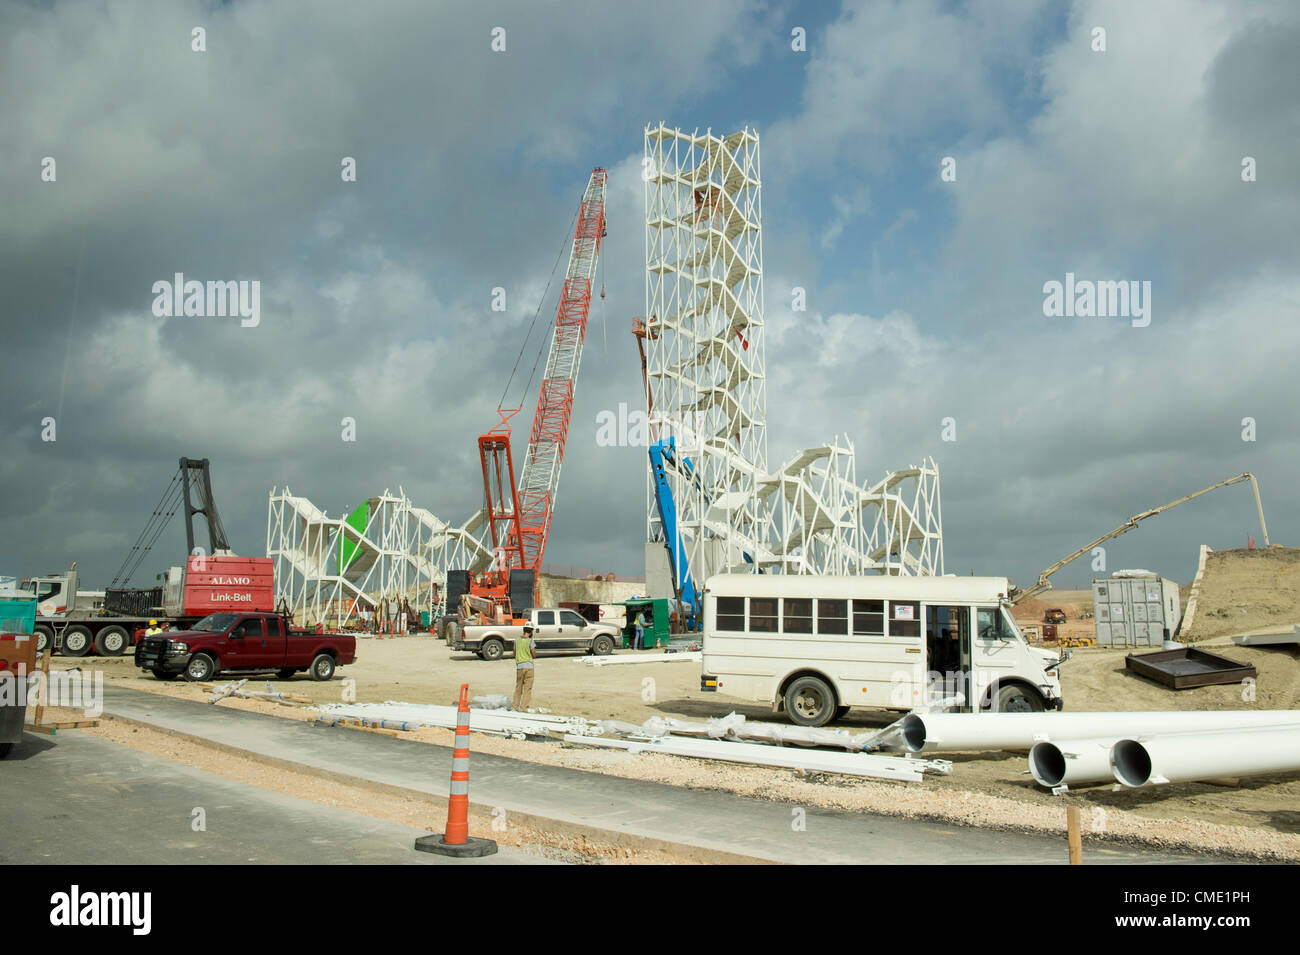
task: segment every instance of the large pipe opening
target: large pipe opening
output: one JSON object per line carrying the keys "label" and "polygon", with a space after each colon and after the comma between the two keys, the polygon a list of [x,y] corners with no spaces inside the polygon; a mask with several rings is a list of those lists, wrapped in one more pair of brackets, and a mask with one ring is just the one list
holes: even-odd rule
{"label": "large pipe opening", "polygon": [[922,718],[914,714],[909,714],[902,720],[901,731],[904,744],[910,752],[921,752],[926,741],[926,728]]}
{"label": "large pipe opening", "polygon": [[1031,748],[1029,756],[1029,764],[1032,776],[1041,785],[1048,788],[1055,788],[1063,783],[1066,772],[1066,759],[1059,747],[1050,742],[1040,741]]}
{"label": "large pipe opening", "polygon": [[1111,751],[1111,763],[1116,779],[1123,784],[1130,787],[1140,787],[1150,782],[1152,763],[1149,753],[1142,744],[1134,740],[1119,740]]}

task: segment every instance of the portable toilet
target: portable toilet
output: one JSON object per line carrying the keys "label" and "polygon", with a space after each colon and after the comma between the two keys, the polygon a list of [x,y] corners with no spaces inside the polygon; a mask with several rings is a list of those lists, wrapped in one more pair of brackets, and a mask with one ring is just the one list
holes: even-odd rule
{"label": "portable toilet", "polygon": [[14,578],[0,578],[0,633],[19,634],[32,634],[35,622],[37,603],[35,593],[19,589]]}
{"label": "portable toilet", "polygon": [[645,629],[644,648],[667,646],[671,635],[669,600],[662,598],[637,598],[619,602],[626,609],[626,623],[623,628],[623,648],[635,647],[636,629],[635,620],[643,610],[649,619],[648,625]]}

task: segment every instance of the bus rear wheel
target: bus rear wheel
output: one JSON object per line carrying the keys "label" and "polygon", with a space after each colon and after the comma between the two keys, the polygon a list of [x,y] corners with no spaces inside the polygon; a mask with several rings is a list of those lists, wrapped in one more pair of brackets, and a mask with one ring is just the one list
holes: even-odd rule
{"label": "bus rear wheel", "polygon": [[824,680],[813,676],[804,676],[796,679],[788,687],[785,693],[785,707],[790,719],[798,725],[817,727],[825,725],[835,714],[837,706],[833,690]]}

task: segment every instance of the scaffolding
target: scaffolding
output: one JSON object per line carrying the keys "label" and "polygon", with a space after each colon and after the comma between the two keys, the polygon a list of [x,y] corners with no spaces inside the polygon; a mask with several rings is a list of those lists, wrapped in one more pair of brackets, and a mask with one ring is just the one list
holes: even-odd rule
{"label": "scaffolding", "polygon": [[[797,452],[773,472],[768,467],[759,135],[748,128],[721,137],[709,130],[682,131],[661,124],[645,128],[645,321],[635,329],[645,351],[643,359],[651,442],[674,439],[675,450],[665,467],[684,561],[673,561],[679,591],[686,568],[698,583],[720,572],[942,574],[943,560],[938,468],[933,461],[892,473],[872,486],[857,485],[854,448],[847,438]],[[647,541],[667,543],[654,481],[647,476]]]}
{"label": "scaffolding", "polygon": [[276,607],[292,613],[298,625],[355,626],[365,617],[376,614],[385,619],[395,619],[402,611],[427,612],[432,617],[442,613],[448,568],[481,568],[491,559],[490,549],[483,543],[487,519],[481,510],[460,526],[451,526],[423,508],[415,507],[401,490],[395,495],[387,491],[364,500],[349,515],[332,518],[305,497],[296,496],[288,488],[271,490],[268,501],[267,554],[274,562]]}

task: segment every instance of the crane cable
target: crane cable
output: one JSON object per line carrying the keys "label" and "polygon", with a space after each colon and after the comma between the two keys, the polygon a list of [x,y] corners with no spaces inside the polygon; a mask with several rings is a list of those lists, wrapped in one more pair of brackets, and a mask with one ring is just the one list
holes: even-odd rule
{"label": "crane cable", "polygon": [[167,505],[168,509],[161,519],[154,527],[152,534],[137,553],[133,562],[127,571],[126,578],[123,582],[124,586],[138,569],[143,561],[168,525],[176,510],[181,504],[181,496],[182,485],[178,484],[175,492]]}
{"label": "crane cable", "polygon": [[[498,404],[499,409],[505,406],[508,390],[514,378],[526,349],[534,328],[544,306],[557,269],[566,247],[572,245],[578,215],[581,210],[581,204],[576,211],[558,253],[545,289],[529,327]],[[535,360],[528,384],[523,390],[521,398],[529,392],[542,349],[546,344],[544,337]]]}
{"label": "crane cable", "polygon": [[[180,481],[182,476],[179,468],[172,478],[146,524],[127,554],[113,579],[111,586],[115,586],[120,582],[126,584],[173,515],[180,498],[181,486]],[[147,537],[149,543],[144,543]]]}

